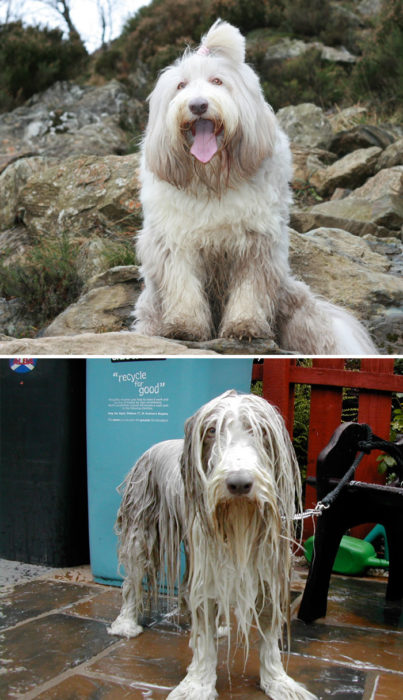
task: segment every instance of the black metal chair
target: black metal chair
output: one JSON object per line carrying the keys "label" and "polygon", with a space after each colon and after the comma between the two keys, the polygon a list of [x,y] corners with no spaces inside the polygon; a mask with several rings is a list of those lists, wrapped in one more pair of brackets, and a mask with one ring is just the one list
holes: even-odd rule
{"label": "black metal chair", "polygon": [[[311,482],[316,482],[318,501],[328,506],[319,517],[316,530],[314,554],[298,615],[302,621],[311,622],[326,615],[328,590],[334,561],[343,536],[349,528],[366,523],[381,523],[385,528],[389,549],[389,572],[384,613],[385,620],[390,624],[397,624],[400,616],[403,590],[403,441],[390,443],[373,436],[368,424],[344,423],[337,428],[328,444],[319,455],[317,462],[317,476]],[[397,480],[393,483],[385,486],[351,480],[358,462],[357,452],[368,453],[373,449],[381,449],[395,457]]]}

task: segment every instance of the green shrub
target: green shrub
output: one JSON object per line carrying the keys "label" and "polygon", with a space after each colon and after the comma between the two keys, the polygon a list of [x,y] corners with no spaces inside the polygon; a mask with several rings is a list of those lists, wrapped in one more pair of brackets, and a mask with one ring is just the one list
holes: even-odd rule
{"label": "green shrub", "polygon": [[324,108],[330,107],[343,99],[346,88],[347,73],[344,68],[336,64],[322,60],[320,52],[313,47],[300,56],[286,60],[271,63],[269,67],[259,66],[260,57],[257,56],[257,66],[255,60],[256,54],[251,56],[251,62],[255,64],[257,70],[261,76],[263,89],[266,99],[272,106],[276,110],[284,106],[306,102],[312,102]]}
{"label": "green shrub", "polygon": [[363,55],[354,68],[352,75],[352,91],[354,99],[370,99],[374,102],[393,109],[401,103],[403,98],[403,0],[384,0],[377,24],[363,46]]}
{"label": "green shrub", "polygon": [[243,34],[247,33],[253,30],[268,26],[277,27],[281,25],[284,15],[284,0],[212,0],[210,11],[210,18],[212,22],[218,17],[238,27]]}
{"label": "green shrub", "polygon": [[0,110],[9,110],[20,104],[32,95],[44,90],[56,81],[74,78],[81,73],[88,57],[83,44],[78,40],[63,39],[62,30],[35,27],[29,26],[25,28],[19,20],[18,22],[0,25]]}
{"label": "green shrub", "polygon": [[66,235],[57,240],[42,239],[25,254],[24,264],[18,263],[7,268],[3,263],[0,267],[0,295],[9,298],[17,297],[23,302],[25,311],[30,315],[34,326],[40,327],[51,320],[78,298],[82,287],[82,282],[77,274],[75,263],[78,251],[78,246],[70,242]]}
{"label": "green shrub", "polygon": [[325,29],[329,22],[331,13],[331,8],[329,0],[309,0],[309,3],[305,0],[285,0],[285,18],[290,28],[296,35],[307,36],[312,36],[319,35],[321,31]]}
{"label": "green shrub", "polygon": [[122,243],[109,241],[106,244],[104,252],[104,256],[106,261],[106,265],[108,269],[113,267],[122,266],[134,265],[138,264],[136,257],[134,246],[133,242],[124,242]]}

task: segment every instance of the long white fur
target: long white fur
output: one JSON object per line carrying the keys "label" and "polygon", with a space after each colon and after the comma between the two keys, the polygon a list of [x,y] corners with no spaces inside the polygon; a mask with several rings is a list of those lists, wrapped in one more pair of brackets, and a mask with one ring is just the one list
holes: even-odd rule
{"label": "long white fur", "polygon": [[[251,627],[258,628],[260,636],[261,688],[274,700],[311,700],[314,696],[286,675],[282,665],[279,644],[289,614],[289,587],[292,561],[290,544],[294,533],[293,517],[300,500],[300,481],[299,470],[288,434],[279,413],[261,397],[228,391],[200,408],[185,424],[185,440],[170,440],[154,445],[139,459],[126,479],[117,524],[120,539],[119,560],[125,571],[122,610],[109,630],[112,635],[136,636],[143,630],[138,621],[143,609],[142,578],[147,576],[148,590],[157,590],[158,583],[166,574],[171,590],[178,580],[180,561],[180,541],[184,542],[187,558],[187,575],[185,589],[179,590],[190,610],[192,621],[190,644],[193,651],[193,659],[183,680],[169,695],[169,699],[210,700],[216,697],[217,634],[222,623],[230,630],[230,611],[234,610],[237,621],[238,640],[243,641],[248,654],[248,637]],[[247,491],[233,492],[234,483],[244,485]]]}
{"label": "long white fur", "polygon": [[[134,330],[139,333],[202,340],[217,336],[242,338],[273,337],[283,349],[308,354],[374,354],[376,349],[364,327],[349,313],[324,301],[313,294],[307,285],[295,279],[288,264],[288,222],[291,199],[289,184],[292,177],[291,153],[287,137],[280,128],[271,107],[265,102],[257,75],[245,62],[245,41],[237,28],[218,20],[202,40],[202,52],[186,50],[184,56],[162,73],[150,97],[149,120],[142,149],[141,170],[141,198],[145,224],[136,242],[145,287],[136,304]],[[190,153],[192,139],[190,127],[196,120],[189,103],[200,98],[208,102],[208,110],[202,116],[214,123],[219,149],[205,165]]]}

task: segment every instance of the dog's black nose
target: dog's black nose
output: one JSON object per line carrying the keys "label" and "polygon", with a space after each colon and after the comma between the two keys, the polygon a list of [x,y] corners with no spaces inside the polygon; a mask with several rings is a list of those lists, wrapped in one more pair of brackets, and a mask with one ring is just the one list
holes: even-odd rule
{"label": "dog's black nose", "polygon": [[192,113],[199,116],[203,114],[207,111],[208,107],[208,101],[202,98],[196,98],[189,103],[189,108]]}
{"label": "dog's black nose", "polygon": [[226,482],[227,488],[231,495],[237,496],[249,494],[252,488],[253,484],[253,479],[250,473],[245,471],[239,471],[227,477]]}

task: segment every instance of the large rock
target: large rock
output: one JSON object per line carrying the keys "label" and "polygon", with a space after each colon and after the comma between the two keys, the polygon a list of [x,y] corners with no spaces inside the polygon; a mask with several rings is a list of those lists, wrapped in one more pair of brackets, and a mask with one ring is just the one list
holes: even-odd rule
{"label": "large rock", "polygon": [[276,114],[280,124],[290,139],[293,143],[303,147],[328,149],[332,140],[332,129],[329,122],[321,108],[311,103],[305,103],[294,106],[294,105],[282,108]]}
{"label": "large rock", "polygon": [[383,170],[367,180],[362,186],[356,189],[347,197],[323,202],[312,207],[308,211],[302,212],[292,211],[291,224],[301,232],[305,232],[315,227],[322,226],[338,227],[360,236],[371,234],[383,236],[390,236],[390,230],[399,230],[403,224],[403,166],[396,166],[392,168]]}
{"label": "large rock", "polygon": [[[32,339],[28,338],[4,340],[0,341],[0,355],[14,356],[25,355],[33,356],[48,355],[103,356],[124,356],[133,357],[145,355],[149,356],[162,355],[191,355],[200,354],[200,350],[188,348],[184,344],[158,337],[148,337],[129,332],[115,332],[113,333],[88,333],[67,338],[64,336]],[[203,354],[216,355],[214,351],[206,349]]]}
{"label": "large rock", "polygon": [[19,220],[18,202],[19,194],[29,179],[33,176],[38,176],[39,172],[51,164],[52,160],[42,157],[26,157],[17,160],[9,164],[0,175],[0,195],[1,199],[0,216],[0,229],[12,227]]}
{"label": "large rock", "polygon": [[367,124],[360,124],[350,129],[339,131],[334,136],[330,145],[330,150],[340,156],[345,155],[358,149],[365,148],[376,147],[384,149],[391,145],[395,140],[395,136],[392,131],[383,127]]}
{"label": "large rock", "polygon": [[142,107],[135,100],[131,99],[126,88],[115,79],[100,87],[88,86],[83,87],[67,82],[58,82],[42,93],[35,95],[21,107],[0,116],[0,140],[2,155],[0,159],[0,167],[18,156],[30,153],[53,156],[60,158],[73,155],[90,154],[103,155],[128,152],[128,137],[120,125],[124,124],[129,127],[136,122],[136,112]]}
{"label": "large rock", "polygon": [[124,156],[107,156],[103,157],[89,156],[67,158],[61,162],[45,169],[30,178],[19,193],[16,204],[16,213],[34,235],[55,236],[67,231],[70,237],[95,235],[103,232],[112,226],[119,226],[122,230],[135,232],[140,225],[141,213],[138,197],[138,154]]}
{"label": "large rock", "polygon": [[401,138],[386,147],[385,149],[378,159],[376,167],[376,170],[388,169],[393,167],[397,165],[403,165],[403,138]]}
{"label": "large rock", "polygon": [[362,199],[358,199],[351,197],[347,197],[343,199],[326,202],[313,206],[307,211],[293,210],[290,220],[290,225],[297,231],[301,233],[305,233],[320,227],[336,228],[361,237],[369,234],[377,237],[381,236],[388,237],[391,233],[386,227],[378,226],[373,220],[374,216],[374,212],[372,204]]}
{"label": "large rock", "polygon": [[312,175],[311,180],[312,184],[315,185],[320,194],[328,197],[337,187],[350,188],[356,188],[363,184],[368,177],[374,173],[378,157],[381,153],[381,148],[376,147],[355,150],[329,166]]}
{"label": "large rock", "polygon": [[[332,229],[321,229],[302,235],[291,231],[290,244],[290,260],[293,272],[310,285],[313,290],[329,300],[351,310],[371,328],[387,309],[399,309],[403,301],[403,287],[400,276],[389,274],[388,265],[382,256],[372,252],[367,242],[343,231]],[[394,346],[394,354],[400,354],[403,350],[399,339]]]}
{"label": "large rock", "polygon": [[136,266],[111,269],[92,280],[92,288],[77,301],[65,309],[47,328],[43,333],[43,337],[58,336],[72,336],[92,332],[112,332],[127,329],[133,320],[132,313],[140,291],[139,273]]}
{"label": "large rock", "polygon": [[322,60],[335,63],[352,64],[356,62],[357,58],[342,46],[338,48],[326,46],[321,42],[305,42],[301,40],[288,37],[284,37],[279,41],[267,47],[264,58],[264,63],[268,66],[274,62],[298,57],[313,49],[318,51]]}

